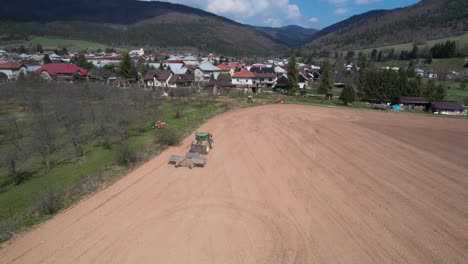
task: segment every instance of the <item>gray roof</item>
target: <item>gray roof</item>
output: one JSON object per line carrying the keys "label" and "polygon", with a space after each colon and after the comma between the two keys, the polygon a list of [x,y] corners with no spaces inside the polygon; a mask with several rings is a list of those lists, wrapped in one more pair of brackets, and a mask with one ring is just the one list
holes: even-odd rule
{"label": "gray roof", "polygon": [[463,111],[464,109],[464,108],[459,102],[453,101],[443,101],[439,102],[431,102],[432,107],[438,110],[454,110]]}
{"label": "gray roof", "polygon": [[185,57],[182,59],[185,61],[198,61],[198,59],[193,56],[190,55]]}
{"label": "gray roof", "polygon": [[180,63],[181,64],[176,63],[178,64],[176,64],[170,63],[165,65],[168,65],[174,74],[178,74],[183,75],[187,73],[187,68],[183,67],[184,65]]}
{"label": "gray roof", "polygon": [[208,62],[204,62],[202,63],[197,67],[200,69],[205,72],[213,72],[222,71],[219,68]]}

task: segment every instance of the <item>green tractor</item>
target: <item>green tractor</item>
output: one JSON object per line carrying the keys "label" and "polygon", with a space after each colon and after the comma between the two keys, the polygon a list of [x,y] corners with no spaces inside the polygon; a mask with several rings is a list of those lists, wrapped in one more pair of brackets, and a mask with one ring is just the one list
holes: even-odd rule
{"label": "green tractor", "polygon": [[202,154],[208,154],[210,150],[214,147],[214,143],[213,139],[212,134],[205,132],[197,132],[195,135],[195,140],[192,142],[190,152],[194,152]]}

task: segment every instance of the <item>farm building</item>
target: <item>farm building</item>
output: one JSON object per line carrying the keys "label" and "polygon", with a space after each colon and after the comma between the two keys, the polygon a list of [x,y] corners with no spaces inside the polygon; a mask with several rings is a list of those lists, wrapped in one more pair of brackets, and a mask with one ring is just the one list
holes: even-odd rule
{"label": "farm building", "polygon": [[458,102],[453,101],[447,102],[448,101],[444,101],[442,102],[431,102],[431,108],[432,112],[437,114],[452,115],[462,115],[467,113],[467,110]]}
{"label": "farm building", "polygon": [[410,111],[414,110],[419,111],[426,111],[428,110],[430,105],[430,101],[428,98],[422,97],[400,97],[398,101],[400,105],[401,104],[402,104],[405,110],[409,110]]}
{"label": "farm building", "polygon": [[227,80],[211,80],[206,84],[206,88],[210,91],[212,91],[212,94],[216,95],[220,93],[222,94],[226,93],[230,93],[235,87],[236,86]]}

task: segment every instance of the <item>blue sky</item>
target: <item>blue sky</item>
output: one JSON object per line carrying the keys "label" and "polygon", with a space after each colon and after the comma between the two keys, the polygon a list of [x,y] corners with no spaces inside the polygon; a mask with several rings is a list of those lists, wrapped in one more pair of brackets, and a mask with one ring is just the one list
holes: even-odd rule
{"label": "blue sky", "polygon": [[407,6],[419,2],[419,0],[170,0],[166,2],[179,3],[202,9],[231,19],[243,23],[255,25],[270,26],[283,26],[293,24],[320,29],[345,19],[353,15],[376,9],[390,9]]}

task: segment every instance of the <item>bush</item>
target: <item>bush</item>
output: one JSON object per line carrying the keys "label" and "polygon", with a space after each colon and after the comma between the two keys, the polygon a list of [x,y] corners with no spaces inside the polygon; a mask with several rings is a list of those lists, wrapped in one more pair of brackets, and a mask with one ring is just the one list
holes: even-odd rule
{"label": "bush", "polygon": [[356,97],[356,94],[354,88],[350,86],[346,86],[343,90],[340,96],[340,100],[341,100],[347,105],[354,102]]}
{"label": "bush", "polygon": [[156,142],[162,146],[162,147],[173,146],[177,145],[181,139],[181,135],[179,131],[173,128],[169,127],[166,128],[157,130],[156,131]]}
{"label": "bush", "polygon": [[122,165],[126,166],[130,165],[134,163],[138,160],[138,156],[136,151],[130,147],[129,142],[125,142],[123,143],[117,147],[117,159],[119,164]]}
{"label": "bush", "polygon": [[40,201],[38,210],[43,214],[51,215],[55,213],[60,210],[63,204],[63,194],[60,193],[49,189],[43,195]]}

